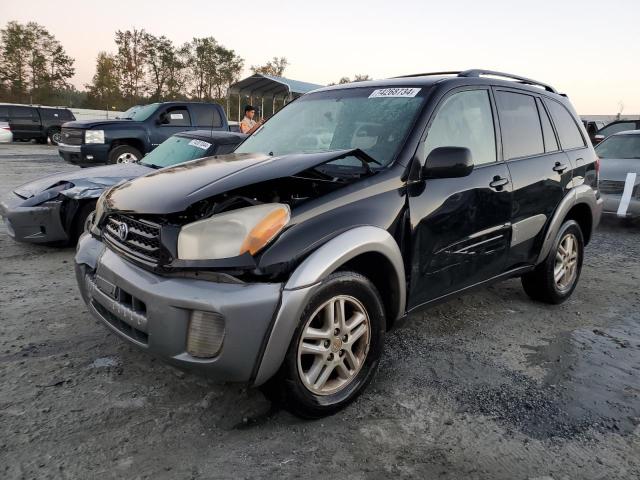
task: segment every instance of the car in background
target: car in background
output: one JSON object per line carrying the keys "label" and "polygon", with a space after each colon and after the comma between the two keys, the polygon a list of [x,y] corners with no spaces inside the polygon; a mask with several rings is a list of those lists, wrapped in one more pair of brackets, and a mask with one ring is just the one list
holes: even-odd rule
{"label": "car in background", "polygon": [[219,104],[213,103],[183,102],[166,102],[133,106],[116,119],[106,120],[78,121],[65,124],[62,130],[62,140],[59,146],[59,154],[66,161],[83,167],[104,164],[128,163],[137,161],[171,136],[177,133],[191,130],[230,131],[224,110]]}
{"label": "car in background", "polygon": [[11,143],[13,140],[13,134],[9,123],[5,121],[0,121],[0,143]]}
{"label": "car in background", "polygon": [[640,218],[640,129],[613,134],[598,144],[595,150],[600,159],[600,177],[599,188],[604,201],[604,213],[622,218]]}
{"label": "car in background", "polygon": [[75,117],[69,109],[65,108],[33,106],[29,105],[5,104],[0,104],[0,121],[8,122],[12,132],[14,141],[28,141],[35,140],[39,143],[47,143],[48,139],[54,145],[59,144],[62,124],[69,121],[74,121]]}
{"label": "car in background", "polygon": [[640,129],[640,120],[618,120],[608,124],[604,127],[597,131],[596,135],[594,137],[593,144],[596,145],[609,136],[623,131],[637,130]]}
{"label": "car in background", "polygon": [[212,132],[207,130],[180,133],[172,136],[138,163],[112,165],[55,174],[39,179],[16,188],[11,196],[0,203],[0,215],[5,219],[9,235],[18,241],[45,244],[55,243],[66,244],[74,244],[81,233],[88,215],[94,210],[96,200],[109,186],[138,177],[162,168],[209,156],[226,154],[232,151],[247,135],[228,132]]}
{"label": "car in background", "polygon": [[598,131],[606,126],[606,122],[602,120],[589,120],[583,119],[582,121],[586,131],[593,145]]}

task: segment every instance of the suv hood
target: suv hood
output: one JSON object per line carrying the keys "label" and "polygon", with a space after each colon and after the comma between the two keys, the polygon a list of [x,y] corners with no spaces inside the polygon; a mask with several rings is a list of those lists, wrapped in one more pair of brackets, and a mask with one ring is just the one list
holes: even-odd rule
{"label": "suv hood", "polygon": [[[71,198],[87,198],[99,196],[102,190],[124,180],[128,180],[151,172],[154,169],[135,163],[112,165],[76,170],[49,175],[20,186],[14,189],[14,193],[23,198],[29,198],[61,183],[70,183],[74,186],[61,193]],[[86,191],[99,189],[95,194],[87,196]]]}
{"label": "suv hood", "polygon": [[109,126],[132,125],[136,125],[142,123],[136,121],[130,120],[115,119],[111,120],[96,120],[74,121],[63,123],[63,128],[89,129],[101,126]]}
{"label": "suv hood", "polygon": [[[358,149],[318,153],[302,154],[293,154],[276,157],[253,153],[224,155],[205,158],[156,171],[113,188],[107,196],[107,209],[144,214],[169,214],[182,212],[196,202],[242,187],[280,178],[292,177],[318,166],[346,156],[356,156],[364,162],[370,161],[369,157]],[[338,182],[339,180],[317,172],[308,174],[321,180]],[[351,176],[354,181],[360,178]]]}

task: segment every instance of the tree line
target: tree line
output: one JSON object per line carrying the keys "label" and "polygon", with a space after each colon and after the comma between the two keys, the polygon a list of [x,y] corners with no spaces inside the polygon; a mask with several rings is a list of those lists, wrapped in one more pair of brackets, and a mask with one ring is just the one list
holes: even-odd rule
{"label": "tree line", "polygon": [[[0,31],[0,101],[115,110],[124,110],[133,105],[158,101],[181,100],[213,101],[224,102],[228,86],[240,79],[244,66],[244,59],[212,37],[195,37],[190,41],[178,46],[164,35],[157,36],[142,29],[119,30],[114,33],[114,52],[98,52],[93,80],[82,90],[77,89],[69,82],[75,73],[75,60],[68,55],[59,41],[44,27],[34,22],[22,23],[10,21]],[[250,65],[251,72],[282,77],[289,63],[286,57],[274,57],[262,65]],[[356,75],[353,81],[369,80],[369,75]],[[337,83],[346,83],[352,80],[343,76]]]}

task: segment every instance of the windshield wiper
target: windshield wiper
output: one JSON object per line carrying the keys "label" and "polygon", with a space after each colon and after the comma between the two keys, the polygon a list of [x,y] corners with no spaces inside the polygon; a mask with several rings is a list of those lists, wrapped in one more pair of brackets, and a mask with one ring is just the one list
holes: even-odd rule
{"label": "windshield wiper", "polygon": [[139,161],[140,165],[141,165],[155,169],[160,169],[164,167],[162,167],[152,163],[140,162]]}

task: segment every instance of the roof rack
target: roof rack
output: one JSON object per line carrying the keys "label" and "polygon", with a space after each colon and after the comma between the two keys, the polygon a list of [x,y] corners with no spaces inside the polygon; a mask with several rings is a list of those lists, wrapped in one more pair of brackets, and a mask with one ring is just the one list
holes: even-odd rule
{"label": "roof rack", "polygon": [[486,75],[511,79],[524,84],[542,87],[547,91],[558,94],[558,92],[550,85],[531,79],[507,73],[489,70],[477,69],[471,69],[463,71],[447,71],[423,73],[405,75],[394,77],[392,78],[406,78],[426,76],[455,75],[459,77],[478,78],[481,76]]}
{"label": "roof rack", "polygon": [[497,71],[477,69],[471,69],[459,73],[458,76],[463,77],[474,77],[478,78],[484,75],[488,75],[496,77],[501,77],[511,79],[527,85],[539,86],[545,89],[547,92],[558,93],[553,87],[547,84],[524,77]]}

